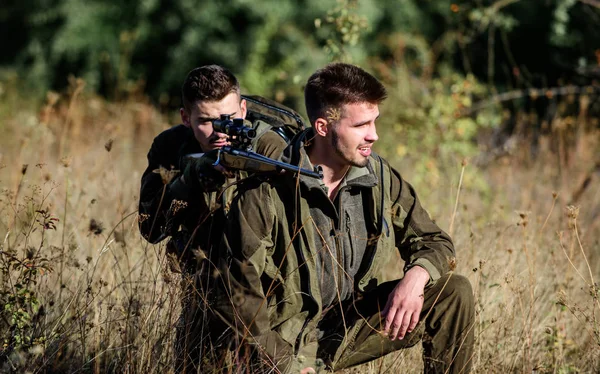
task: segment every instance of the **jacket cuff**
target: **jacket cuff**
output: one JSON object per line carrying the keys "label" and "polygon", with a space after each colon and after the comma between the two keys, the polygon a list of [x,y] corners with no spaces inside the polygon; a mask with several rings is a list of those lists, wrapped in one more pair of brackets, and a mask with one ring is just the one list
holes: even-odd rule
{"label": "jacket cuff", "polygon": [[441,278],[441,275],[438,269],[434,266],[432,262],[425,258],[417,258],[415,261],[408,265],[404,269],[404,274],[413,267],[418,266],[424,269],[428,272],[429,276],[429,280],[425,287],[431,286]]}

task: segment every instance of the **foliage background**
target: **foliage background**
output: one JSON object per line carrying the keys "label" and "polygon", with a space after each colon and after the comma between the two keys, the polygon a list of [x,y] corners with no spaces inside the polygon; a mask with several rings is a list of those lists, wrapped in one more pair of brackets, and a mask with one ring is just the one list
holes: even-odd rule
{"label": "foliage background", "polygon": [[598,5],[594,0],[490,1],[399,0],[391,1],[241,0],[196,2],[188,0],[161,1],[153,0],[130,1],[120,4],[107,0],[8,0],[0,10],[0,33],[11,36],[6,42],[0,61],[4,69],[17,72],[27,86],[42,95],[47,88],[63,89],[69,73],[84,78],[91,90],[99,90],[111,98],[143,81],[143,91],[157,101],[164,93],[177,98],[182,78],[193,67],[213,62],[225,65],[243,76],[249,91],[267,95],[279,88],[287,95],[294,94],[310,72],[331,58],[323,46],[344,40],[345,53],[356,63],[364,65],[377,60],[391,62],[402,47],[406,48],[412,64],[411,71],[434,75],[443,61],[462,72],[472,73],[481,80],[503,88],[529,84],[538,86],[555,84],[562,78],[564,83],[589,76],[597,67],[600,32],[597,27]]}
{"label": "foliage background", "polygon": [[[208,62],[226,65],[238,75],[245,92],[271,97],[303,112],[302,89],[309,74],[331,60],[354,62],[381,78],[390,92],[378,124],[380,140],[375,147],[415,185],[432,217],[453,235],[458,251],[458,271],[469,276],[477,296],[477,355],[473,360],[476,372],[596,372],[600,370],[600,329],[597,279],[600,274],[600,186],[598,78],[600,74],[600,2],[593,0],[481,0],[459,1],[431,0],[234,0],[228,1],[142,0],[119,3],[106,0],[6,0],[0,6],[0,35],[5,35],[0,61],[0,263],[2,270],[0,334],[2,338],[1,372],[163,372],[172,370],[173,327],[178,317],[178,277],[169,271],[163,244],[151,247],[140,238],[136,226],[137,196],[146,153],[155,134],[178,122],[179,88],[187,71]],[[418,347],[356,369],[359,373],[401,369],[414,373],[422,370]]]}

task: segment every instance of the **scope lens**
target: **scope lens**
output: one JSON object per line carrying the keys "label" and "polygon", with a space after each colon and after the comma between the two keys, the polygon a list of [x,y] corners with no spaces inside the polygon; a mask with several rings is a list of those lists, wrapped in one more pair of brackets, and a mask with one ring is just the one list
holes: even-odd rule
{"label": "scope lens", "polygon": [[232,122],[229,120],[214,120],[213,123],[213,127],[215,131],[223,133],[227,133],[228,125],[229,122]]}

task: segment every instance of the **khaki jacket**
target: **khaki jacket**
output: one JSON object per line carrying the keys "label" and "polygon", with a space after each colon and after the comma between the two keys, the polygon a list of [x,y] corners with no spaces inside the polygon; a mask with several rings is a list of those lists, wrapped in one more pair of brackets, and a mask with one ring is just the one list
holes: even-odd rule
{"label": "khaki jacket", "polygon": [[[235,185],[223,191],[211,192],[195,190],[182,181],[181,177],[186,164],[186,155],[203,152],[191,129],[182,125],[178,125],[164,131],[155,138],[147,156],[148,165],[141,178],[139,209],[139,228],[143,237],[151,243],[157,243],[171,236],[167,248],[181,256],[179,252],[186,251],[185,258],[193,252],[187,249],[190,245],[207,250],[220,236],[222,229],[222,208],[228,204],[235,190]],[[263,121],[256,121],[253,125],[258,134],[253,143],[255,152],[273,158],[278,158],[287,144],[277,133],[268,130],[272,127]],[[240,175],[247,175],[240,171]],[[215,231],[219,236],[214,236]]]}
{"label": "khaki jacket", "polygon": [[[324,309],[322,289],[328,285],[320,279],[324,274],[322,250],[335,257],[343,276],[331,275],[337,287],[351,285],[350,293],[339,297],[335,302],[367,292],[383,282],[401,278],[404,271],[413,266],[420,266],[427,270],[432,284],[449,270],[449,259],[454,257],[454,248],[450,238],[430,218],[428,214],[421,206],[414,190],[383,158],[373,154],[367,167],[350,169],[333,205],[317,181],[308,177],[285,175],[263,180],[249,178],[238,190],[238,194],[232,203],[220,252],[219,270],[211,305],[216,314],[247,340],[261,345],[265,352],[272,357],[298,353],[303,346],[315,340],[316,325],[321,318]],[[312,129],[308,129],[296,137],[284,152],[282,160],[297,165],[310,168],[304,145],[312,135]],[[402,259],[390,273],[388,263],[398,258],[397,249]],[[361,254],[352,260],[347,251]],[[343,246],[342,252],[335,246]]]}

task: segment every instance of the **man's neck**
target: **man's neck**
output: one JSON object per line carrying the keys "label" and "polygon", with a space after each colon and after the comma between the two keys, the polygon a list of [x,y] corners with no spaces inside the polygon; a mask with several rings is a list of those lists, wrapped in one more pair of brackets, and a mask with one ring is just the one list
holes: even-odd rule
{"label": "man's neck", "polygon": [[338,163],[337,158],[329,153],[324,152],[325,149],[331,149],[329,145],[321,144],[317,141],[311,147],[307,149],[307,154],[312,165],[320,165],[323,172],[323,183],[327,186],[329,198],[333,201],[338,191],[342,181],[348,172],[351,166]]}

